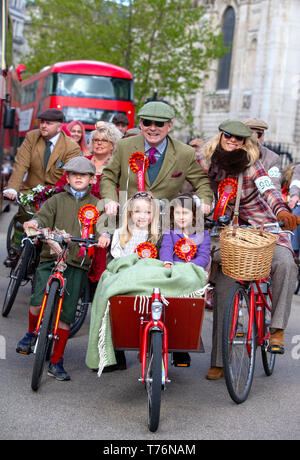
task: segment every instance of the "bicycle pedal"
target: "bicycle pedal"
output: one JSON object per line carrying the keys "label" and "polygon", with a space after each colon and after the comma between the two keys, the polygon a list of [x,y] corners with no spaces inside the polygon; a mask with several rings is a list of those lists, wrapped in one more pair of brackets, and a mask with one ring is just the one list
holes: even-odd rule
{"label": "bicycle pedal", "polygon": [[190,363],[183,363],[173,362],[174,367],[190,367]]}
{"label": "bicycle pedal", "polygon": [[272,345],[274,346],[269,346],[267,350],[269,350],[267,351],[273,354],[284,354],[284,347],[280,346]]}

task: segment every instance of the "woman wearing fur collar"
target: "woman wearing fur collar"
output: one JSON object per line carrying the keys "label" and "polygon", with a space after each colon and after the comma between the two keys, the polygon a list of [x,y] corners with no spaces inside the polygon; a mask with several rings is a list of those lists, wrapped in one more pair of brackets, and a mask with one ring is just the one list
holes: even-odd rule
{"label": "woman wearing fur collar", "polygon": [[[296,217],[292,215],[288,206],[282,199],[280,192],[276,189],[259,159],[259,152],[257,147],[251,139],[252,131],[240,121],[228,120],[219,125],[219,133],[216,137],[206,144],[205,154],[200,163],[203,168],[208,174],[214,194],[216,206],[220,198],[220,183],[225,179],[237,183],[239,173],[243,174],[243,181],[239,211],[239,221],[243,224],[257,224],[280,221],[284,221],[284,229],[293,230],[297,224]],[[284,353],[284,330],[287,325],[290,313],[293,291],[296,281],[297,269],[294,261],[292,248],[288,236],[284,234],[280,234],[275,250],[271,269],[273,298],[273,311],[271,327],[270,347],[280,346],[280,352]],[[213,325],[213,341],[211,361],[211,367],[206,375],[208,379],[216,380],[223,376],[222,345],[222,327],[224,310],[229,292],[235,280],[223,275],[219,264],[213,280],[216,284]],[[232,218],[236,198],[232,198],[228,203],[224,213]],[[219,208],[219,213],[225,210]]]}

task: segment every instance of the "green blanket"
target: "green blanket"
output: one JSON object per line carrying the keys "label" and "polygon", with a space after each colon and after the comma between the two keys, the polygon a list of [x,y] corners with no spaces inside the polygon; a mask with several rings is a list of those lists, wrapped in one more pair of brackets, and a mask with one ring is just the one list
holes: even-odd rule
{"label": "green blanket", "polygon": [[98,284],[92,305],[89,338],[86,360],[86,365],[92,369],[99,369],[98,375],[101,376],[102,368],[116,363],[111,334],[109,312],[109,299],[116,295],[147,296],[151,296],[154,287],[160,288],[161,293],[166,297],[189,297],[203,295],[203,288],[205,287],[207,279],[207,274],[203,268],[191,263],[186,263],[176,262],[171,269],[164,268],[162,261],[150,258],[142,259],[135,253],[126,257],[115,259],[109,263]]}

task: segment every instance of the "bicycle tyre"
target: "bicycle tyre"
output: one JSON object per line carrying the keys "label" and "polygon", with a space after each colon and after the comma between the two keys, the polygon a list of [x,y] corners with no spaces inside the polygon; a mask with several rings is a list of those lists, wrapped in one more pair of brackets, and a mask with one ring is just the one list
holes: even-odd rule
{"label": "bicycle tyre", "polygon": [[51,348],[52,340],[49,336],[51,332],[52,322],[57,305],[59,293],[60,285],[59,281],[53,280],[50,286],[49,292],[45,307],[44,313],[36,346],[35,351],[31,384],[32,391],[37,391],[40,385],[45,362],[48,352],[50,346]]}
{"label": "bicycle tyre", "polygon": [[87,280],[80,297],[78,301],[75,319],[73,323],[71,324],[70,329],[69,338],[72,338],[79,331],[83,324],[85,320],[88,311],[90,299],[90,291],[89,284],[88,280]]}
{"label": "bicycle tyre", "polygon": [[14,217],[16,216],[13,216],[10,222],[7,230],[6,243],[7,254],[9,254],[13,246],[14,236],[14,224],[15,220]]}
{"label": "bicycle tyre", "polygon": [[162,331],[154,330],[150,333],[149,340],[149,345],[146,372],[146,387],[148,400],[147,403],[147,415],[148,427],[151,432],[155,432],[158,428],[160,416],[161,397],[162,379]]}
{"label": "bicycle tyre", "polygon": [[[261,351],[263,367],[265,372],[266,376],[271,376],[273,373],[275,365],[276,358],[276,354],[268,352],[268,348],[269,344],[269,340],[264,340],[263,343],[261,347]],[[267,335],[269,331],[269,327],[271,319],[271,313],[268,309],[264,308],[264,319],[263,317],[264,325],[264,336],[266,336]],[[268,295],[268,299],[271,301],[271,300]]]}
{"label": "bicycle tyre", "polygon": [[[224,368],[224,372],[227,389],[233,401],[238,404],[243,403],[248,397],[251,387],[253,379],[255,365],[256,343],[256,333],[255,320],[253,320],[251,337],[249,346],[250,353],[247,346],[247,338],[249,327],[249,296],[244,287],[236,282],[230,293],[226,307],[224,316],[223,329],[223,345],[222,349]],[[233,340],[230,344],[230,338],[232,327],[235,301],[238,301],[238,315],[233,338]]]}
{"label": "bicycle tyre", "polygon": [[7,317],[10,312],[16,298],[21,283],[26,277],[27,270],[28,264],[31,258],[33,248],[30,241],[25,241],[24,246],[22,250],[19,258],[15,268],[11,269],[9,284],[6,293],[2,309],[2,316]]}

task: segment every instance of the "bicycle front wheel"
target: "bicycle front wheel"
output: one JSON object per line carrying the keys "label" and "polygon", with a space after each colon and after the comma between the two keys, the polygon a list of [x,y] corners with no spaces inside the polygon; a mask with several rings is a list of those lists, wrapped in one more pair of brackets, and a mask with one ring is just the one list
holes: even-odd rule
{"label": "bicycle front wheel", "polygon": [[[256,342],[255,325],[255,320],[250,325],[249,314],[249,294],[241,284],[235,283],[229,296],[224,316],[223,331],[223,355],[224,371],[227,389],[233,401],[239,404],[246,400],[250,391],[253,379],[255,363]],[[248,335],[249,327],[251,332],[250,338],[248,342]]]}
{"label": "bicycle front wheel", "polygon": [[148,427],[151,432],[155,432],[158,428],[160,416],[161,397],[162,379],[162,335],[161,331],[155,331],[150,332],[149,341],[149,345],[147,362],[146,373],[146,386],[148,401]]}
{"label": "bicycle front wheel", "polygon": [[52,343],[51,332],[53,326],[53,322],[55,317],[54,313],[55,313],[57,307],[59,296],[59,292],[60,286],[59,281],[53,280],[51,284],[48,296],[46,303],[38,338],[37,343],[35,349],[35,353],[32,376],[31,385],[32,390],[37,391],[40,385],[45,362],[47,355]]}
{"label": "bicycle front wheel", "polygon": [[33,249],[32,245],[30,241],[26,240],[15,268],[11,269],[9,284],[6,293],[2,309],[2,316],[7,317],[10,312],[15,300],[20,286],[22,281],[26,278],[27,271],[27,267],[31,258],[32,253]]}

